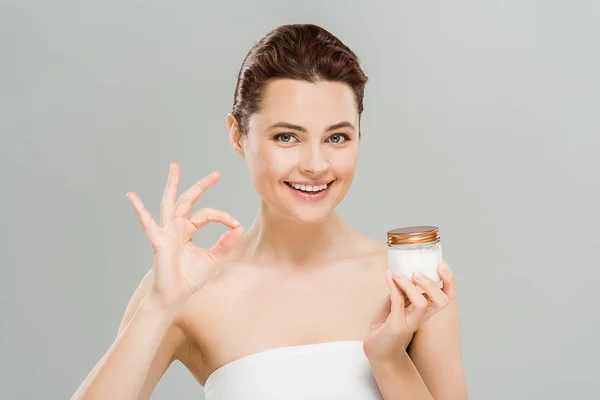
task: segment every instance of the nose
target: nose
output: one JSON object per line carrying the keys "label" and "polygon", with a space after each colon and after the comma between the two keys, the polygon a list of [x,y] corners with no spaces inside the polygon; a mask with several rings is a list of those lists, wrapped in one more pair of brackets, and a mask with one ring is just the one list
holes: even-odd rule
{"label": "nose", "polygon": [[307,146],[307,148],[301,163],[300,168],[302,171],[312,175],[319,175],[324,173],[328,171],[330,167],[327,157],[327,155],[320,145],[315,146]]}

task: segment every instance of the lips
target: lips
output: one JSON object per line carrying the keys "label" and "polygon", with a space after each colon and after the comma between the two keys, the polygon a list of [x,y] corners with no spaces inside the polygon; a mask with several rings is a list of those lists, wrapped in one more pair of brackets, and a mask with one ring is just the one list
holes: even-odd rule
{"label": "lips", "polygon": [[[308,201],[313,202],[320,201],[326,198],[329,193],[331,188],[336,180],[332,180],[322,185],[304,185],[304,190],[302,190],[302,185],[300,185],[300,189],[295,188],[294,186],[298,187],[299,183],[289,182],[285,182],[292,195],[298,199],[305,202]],[[318,189],[315,191],[307,191],[305,186],[309,186],[309,189]],[[325,185],[325,189],[317,190],[324,185]]]}

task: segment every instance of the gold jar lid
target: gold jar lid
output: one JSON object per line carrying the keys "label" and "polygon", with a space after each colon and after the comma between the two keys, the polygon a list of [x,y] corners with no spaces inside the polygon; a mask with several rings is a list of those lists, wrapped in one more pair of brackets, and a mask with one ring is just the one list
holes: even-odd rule
{"label": "gold jar lid", "polygon": [[405,245],[429,243],[438,241],[440,238],[439,229],[434,226],[411,226],[409,227],[399,228],[387,232],[387,241],[388,245]]}

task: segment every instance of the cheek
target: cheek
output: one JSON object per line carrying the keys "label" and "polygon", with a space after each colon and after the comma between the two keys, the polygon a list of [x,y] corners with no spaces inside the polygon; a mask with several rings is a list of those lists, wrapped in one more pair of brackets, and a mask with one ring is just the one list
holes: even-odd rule
{"label": "cheek", "polygon": [[339,177],[344,178],[352,178],[354,174],[356,166],[357,160],[357,151],[354,149],[348,149],[348,151],[340,151],[333,155],[331,164],[334,169],[334,171]]}
{"label": "cheek", "polygon": [[252,176],[260,185],[260,181],[267,178],[272,179],[278,179],[288,174],[290,169],[295,165],[296,159],[296,152],[289,149],[285,149],[277,148],[264,144],[260,146],[256,146],[249,151],[247,159],[248,165]]}

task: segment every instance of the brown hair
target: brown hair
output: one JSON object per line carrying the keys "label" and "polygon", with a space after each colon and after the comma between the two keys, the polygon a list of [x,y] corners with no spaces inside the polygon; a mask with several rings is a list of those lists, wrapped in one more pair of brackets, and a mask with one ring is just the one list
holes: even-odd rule
{"label": "brown hair", "polygon": [[336,37],[321,27],[311,24],[280,25],[256,43],[245,57],[238,75],[238,79],[235,91],[232,113],[237,120],[241,134],[247,134],[248,120],[252,114],[260,111],[262,95],[266,84],[272,79],[295,79],[313,83],[321,80],[347,83],[354,92],[359,118],[362,113],[364,89],[368,79],[360,67],[358,57]]}

